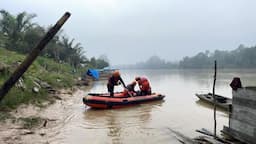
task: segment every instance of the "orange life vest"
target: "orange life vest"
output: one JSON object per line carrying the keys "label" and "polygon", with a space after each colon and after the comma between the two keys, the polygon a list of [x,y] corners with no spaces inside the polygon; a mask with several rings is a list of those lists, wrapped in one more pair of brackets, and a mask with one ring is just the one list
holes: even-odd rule
{"label": "orange life vest", "polygon": [[141,78],[138,82],[139,86],[141,91],[147,91],[151,90],[151,88],[148,80],[146,79],[148,78],[141,77]]}

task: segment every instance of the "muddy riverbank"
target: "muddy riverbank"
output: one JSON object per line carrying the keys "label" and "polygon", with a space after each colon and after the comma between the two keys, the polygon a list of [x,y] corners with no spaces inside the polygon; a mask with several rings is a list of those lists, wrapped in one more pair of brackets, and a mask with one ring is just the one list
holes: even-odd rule
{"label": "muddy riverbank", "polygon": [[16,110],[13,110],[10,114],[13,116],[4,122],[1,122],[0,129],[0,143],[17,144],[36,144],[34,143],[40,144],[51,143],[51,138],[55,136],[60,128],[64,125],[66,121],[68,121],[70,117],[69,112],[69,107],[75,103],[80,102],[85,93],[91,86],[85,87],[78,87],[66,90],[59,90],[57,96],[57,100],[52,104],[44,104],[48,106],[42,108],[31,104],[29,105],[23,105],[19,106]]}

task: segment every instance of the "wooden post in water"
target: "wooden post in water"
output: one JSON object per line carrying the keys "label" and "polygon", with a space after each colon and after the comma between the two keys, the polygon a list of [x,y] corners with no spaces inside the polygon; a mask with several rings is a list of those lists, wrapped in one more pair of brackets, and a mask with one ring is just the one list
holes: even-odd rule
{"label": "wooden post in water", "polygon": [[29,67],[37,57],[39,54],[44,48],[48,43],[55,35],[60,29],[70,16],[71,14],[68,12],[66,12],[57,22],[46,34],[37,45],[30,53],[26,58],[19,66],[9,78],[3,85],[0,90],[0,102],[12,87],[18,80]]}
{"label": "wooden post in water", "polygon": [[216,76],[217,71],[216,73],[217,69],[217,63],[215,59],[214,64],[214,78],[213,87],[213,91],[214,105],[214,138],[216,139],[217,138],[216,135],[216,129],[217,125],[216,118],[216,103],[215,90]]}

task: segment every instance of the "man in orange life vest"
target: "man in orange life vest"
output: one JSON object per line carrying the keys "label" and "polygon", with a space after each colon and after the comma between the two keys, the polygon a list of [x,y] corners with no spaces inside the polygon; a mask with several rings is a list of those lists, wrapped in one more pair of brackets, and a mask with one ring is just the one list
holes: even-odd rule
{"label": "man in orange life vest", "polygon": [[110,97],[113,97],[114,95],[114,87],[115,85],[119,85],[119,83],[120,81],[125,88],[126,88],[126,87],[123,80],[122,79],[120,75],[119,71],[115,70],[112,74],[111,77],[109,77],[107,85],[108,91],[109,93],[110,91]]}
{"label": "man in orange life vest", "polygon": [[151,89],[150,84],[147,78],[143,77],[136,77],[135,79],[138,83],[140,90],[140,95],[150,95],[151,93]]}

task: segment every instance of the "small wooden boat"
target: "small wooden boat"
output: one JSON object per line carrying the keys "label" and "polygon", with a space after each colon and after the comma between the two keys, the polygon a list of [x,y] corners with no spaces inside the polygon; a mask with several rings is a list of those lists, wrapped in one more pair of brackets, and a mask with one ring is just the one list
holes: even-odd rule
{"label": "small wooden boat", "polygon": [[[233,99],[229,98],[223,96],[217,95],[215,93],[216,102],[216,106],[224,109],[229,110],[229,107],[232,106],[232,100]],[[212,93],[207,93],[209,94],[195,94],[199,99],[210,103],[213,104],[214,104],[214,100],[213,95]]]}
{"label": "small wooden boat", "polygon": [[89,93],[87,96],[83,97],[83,102],[84,104],[93,108],[103,109],[116,108],[120,108],[135,105],[142,103],[153,101],[162,100],[165,96],[161,94],[155,93],[150,94],[152,95],[138,96],[127,96],[125,95],[121,92],[116,92],[118,93],[114,93],[114,97],[109,97],[111,96],[107,93]]}

